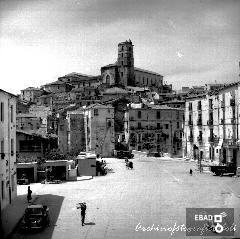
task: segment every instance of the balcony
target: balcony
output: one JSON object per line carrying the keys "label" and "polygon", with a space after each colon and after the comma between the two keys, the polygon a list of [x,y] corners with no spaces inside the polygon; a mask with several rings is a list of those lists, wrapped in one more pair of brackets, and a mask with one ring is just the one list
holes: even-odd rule
{"label": "balcony", "polygon": [[189,142],[193,142],[193,136],[189,136],[188,138]]}
{"label": "balcony", "polygon": [[211,143],[215,142],[214,141],[214,137],[213,136],[209,136],[211,137],[208,137],[208,141]]}
{"label": "balcony", "polygon": [[237,147],[237,140],[235,139],[224,139],[223,144],[224,142],[225,146],[233,146]]}
{"label": "balcony", "polygon": [[212,126],[213,124],[213,120],[211,119],[207,121],[207,125]]}
{"label": "balcony", "polygon": [[230,102],[230,106],[233,106],[234,108],[235,104],[235,99],[231,99]]}
{"label": "balcony", "polygon": [[208,140],[210,143],[214,143],[217,144],[218,143],[220,138],[216,136],[210,136],[209,138],[208,136]]}
{"label": "balcony", "polygon": [[234,118],[231,119],[231,124],[236,124],[236,119]]}
{"label": "balcony", "polygon": [[201,143],[202,143],[202,136],[198,136],[197,139],[198,142]]}
{"label": "balcony", "polygon": [[213,139],[215,144],[218,144],[219,142],[220,137],[215,136],[214,139]]}

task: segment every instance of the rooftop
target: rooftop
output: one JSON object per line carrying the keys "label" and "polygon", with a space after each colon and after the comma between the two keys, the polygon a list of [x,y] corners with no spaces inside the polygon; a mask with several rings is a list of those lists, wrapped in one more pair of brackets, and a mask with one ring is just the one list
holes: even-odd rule
{"label": "rooftop", "polygon": [[139,68],[135,67],[134,66],[134,71],[138,71],[150,74],[152,74],[163,77],[161,74],[151,71]]}

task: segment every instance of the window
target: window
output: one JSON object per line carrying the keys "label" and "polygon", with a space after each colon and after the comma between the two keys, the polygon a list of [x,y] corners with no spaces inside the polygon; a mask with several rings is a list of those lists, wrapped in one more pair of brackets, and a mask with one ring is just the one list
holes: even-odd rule
{"label": "window", "polygon": [[160,111],[157,111],[157,119],[160,119]]}
{"label": "window", "polygon": [[138,118],[141,118],[141,111],[138,111]]}
{"label": "window", "polygon": [[138,128],[141,129],[141,122],[138,122]]}
{"label": "window", "polygon": [[168,126],[170,125],[166,124],[165,125],[165,129],[168,129]]}
{"label": "window", "polygon": [[0,111],[1,116],[1,120],[3,123],[4,119],[4,104],[5,103],[1,102],[1,110],[0,108],[1,113]]}
{"label": "window", "polygon": [[11,119],[11,123],[13,123],[13,105],[11,105],[10,107],[10,111],[11,117],[10,115]]}
{"label": "window", "polygon": [[178,129],[180,125],[178,121],[177,123],[177,127]]}
{"label": "window", "polygon": [[15,185],[14,182],[14,175],[11,175],[11,180],[12,184],[11,182],[12,187],[12,191],[14,191],[15,187],[13,186]]}
{"label": "window", "polygon": [[211,99],[209,99],[209,109],[213,109],[213,100]]}
{"label": "window", "polygon": [[121,72],[121,77],[123,77],[123,72]]}
{"label": "window", "polygon": [[110,76],[108,74],[106,77],[106,84],[110,84]]}
{"label": "window", "polygon": [[161,128],[160,123],[157,123],[157,129],[160,129]]}
{"label": "window", "polygon": [[14,154],[14,139],[11,139],[11,156],[15,155]]}
{"label": "window", "polygon": [[123,65],[123,60],[121,63],[122,67]]}
{"label": "window", "polygon": [[3,181],[1,181],[1,194],[3,200],[5,197],[5,182]]}
{"label": "window", "polygon": [[98,113],[98,109],[94,109],[94,116],[98,116],[99,114]]}
{"label": "window", "polygon": [[138,134],[138,142],[141,142],[141,134]]}
{"label": "window", "polygon": [[3,153],[4,153],[4,140],[2,140],[1,143],[1,151],[0,152]]}

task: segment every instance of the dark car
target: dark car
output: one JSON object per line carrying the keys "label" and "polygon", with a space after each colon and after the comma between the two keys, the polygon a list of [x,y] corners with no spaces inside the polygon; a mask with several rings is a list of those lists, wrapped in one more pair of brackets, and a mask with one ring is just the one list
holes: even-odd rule
{"label": "dark car", "polygon": [[26,209],[22,220],[20,225],[20,229],[23,230],[41,230],[48,226],[50,221],[49,216],[49,208],[40,204],[36,204],[38,205],[29,205]]}
{"label": "dark car", "polygon": [[117,151],[117,153],[116,157],[120,159],[129,158],[130,159],[134,158],[134,154],[133,154],[129,151],[125,151],[119,150],[121,151]]}

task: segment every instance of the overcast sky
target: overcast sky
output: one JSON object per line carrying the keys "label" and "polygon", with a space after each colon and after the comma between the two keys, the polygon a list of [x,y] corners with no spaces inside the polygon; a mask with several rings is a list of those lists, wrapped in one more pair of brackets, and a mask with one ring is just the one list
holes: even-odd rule
{"label": "overcast sky", "polygon": [[117,58],[117,43],[131,39],[134,45],[135,66],[162,74],[168,83],[172,83],[174,88],[178,89],[182,86],[202,85],[208,83],[223,83],[239,81],[240,41],[240,0],[234,0],[0,0],[0,88],[13,93],[20,93],[21,89],[31,86],[37,87],[55,80],[59,77],[72,72],[77,72],[92,75],[99,75],[101,66],[115,62]]}

